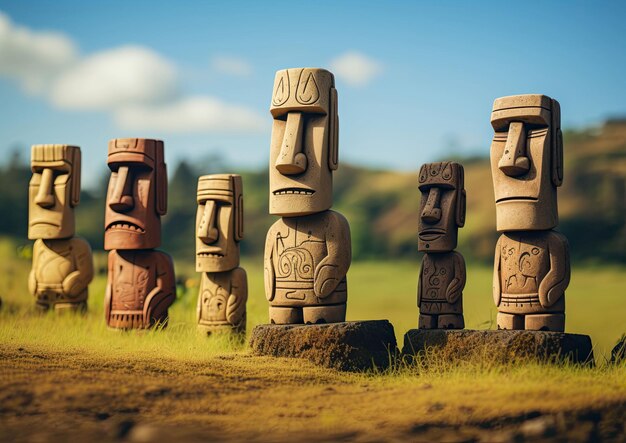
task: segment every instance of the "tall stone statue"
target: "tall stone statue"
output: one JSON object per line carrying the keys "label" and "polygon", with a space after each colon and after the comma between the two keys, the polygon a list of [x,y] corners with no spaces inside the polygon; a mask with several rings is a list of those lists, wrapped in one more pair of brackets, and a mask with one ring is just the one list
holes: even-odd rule
{"label": "tall stone statue", "polygon": [[341,322],[345,320],[347,293],[346,275],[351,261],[351,246],[349,224],[341,214],[330,210],[332,203],[332,171],[338,168],[338,133],[337,92],[334,86],[334,75],[327,70],[314,68],[278,70],[275,79],[270,111],[273,117],[269,167],[270,191],[269,201],[270,213],[282,217],[269,229],[266,239],[264,264],[266,297],[270,303],[269,315],[271,323],[280,324]]}
{"label": "tall stone statue", "polygon": [[422,195],[420,209],[418,236],[418,250],[425,253],[422,262],[418,286],[419,329],[464,329],[462,294],[466,280],[466,269],[463,256],[454,250],[457,246],[458,228],[463,226],[465,221],[466,203],[464,184],[464,170],[462,165],[453,162],[425,163],[419,171],[419,188]]}
{"label": "tall stone statue", "polygon": [[81,173],[81,155],[80,148],[74,145],[32,145],[31,162],[32,176],[29,187],[29,215],[28,238],[36,241],[33,248],[33,264],[29,279],[29,290],[36,299],[36,306],[42,310],[55,309],[55,311],[83,311],[87,308],[88,286],[94,275],[91,249],[87,241],[79,237],[75,237],[75,226],[74,207],[78,205],[80,197]]}
{"label": "tall stone statue", "polygon": [[247,278],[245,270],[239,266],[240,254],[239,242],[243,239],[243,189],[241,176],[233,174],[202,175],[198,180],[197,199],[198,204],[196,220],[196,271],[201,273],[201,279],[197,310],[198,329],[208,334],[221,331],[245,332],[246,326]]}
{"label": "tall stone statue", "polygon": [[111,171],[106,201],[104,249],[111,251],[108,258],[108,279],[104,305],[107,324],[111,327],[123,329],[137,329],[148,328],[156,324],[165,325],[168,318],[168,309],[175,299],[175,276],[172,260],[168,254],[154,249],[161,244],[161,225],[160,216],[166,214],[167,202],[167,179],[162,140],[132,139],[115,139],[109,142],[108,165]]}
{"label": "tall stone statue", "polygon": [[557,191],[563,180],[563,144],[560,126],[560,107],[557,101],[544,95],[519,95],[495,99],[491,119],[495,133],[491,147],[491,168],[496,202],[497,230],[502,233],[497,243],[494,263],[493,296],[498,309],[497,321],[499,329],[517,329],[565,331],[565,304],[564,293],[570,281],[570,265],[567,239],[560,233],[553,230],[558,224]]}

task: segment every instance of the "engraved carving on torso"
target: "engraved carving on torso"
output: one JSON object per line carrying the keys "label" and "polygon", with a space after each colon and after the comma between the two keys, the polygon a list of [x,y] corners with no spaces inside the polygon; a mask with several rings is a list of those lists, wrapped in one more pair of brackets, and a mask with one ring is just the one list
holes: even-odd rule
{"label": "engraved carving on torso", "polygon": [[297,221],[295,227],[283,226],[279,228],[275,235],[274,252],[274,265],[276,276],[276,287],[285,291],[285,298],[296,300],[305,300],[307,292],[313,291],[315,269],[318,263],[327,256],[326,242],[318,238],[309,227],[299,227]]}
{"label": "engraved carving on torso", "polygon": [[227,322],[226,313],[226,309],[231,290],[231,279],[219,274],[204,273],[202,277],[201,298],[201,310],[200,321],[217,322],[222,323]]}
{"label": "engraved carving on torso", "polygon": [[537,294],[540,283],[550,268],[549,255],[546,241],[535,241],[531,243],[524,242],[524,236],[504,236],[499,253],[501,254],[501,290],[503,294]]}
{"label": "engraved carving on torso", "polygon": [[133,256],[134,263],[121,257],[118,257],[114,266],[114,273],[112,287],[112,310],[142,310],[144,301],[148,294],[156,286],[156,270],[151,260],[142,260],[141,257]]}
{"label": "engraved carving on torso", "polygon": [[422,278],[422,303],[448,303],[446,299],[446,291],[450,283],[454,277],[454,263],[452,257],[448,256],[440,258],[435,258],[431,257],[432,253],[424,256],[424,262]]}
{"label": "engraved carving on torso", "polygon": [[37,265],[35,269],[38,291],[52,288],[61,290],[61,286],[65,278],[72,272],[76,270],[72,248],[69,244],[60,246],[58,244],[54,249],[49,247],[43,241],[38,248]]}

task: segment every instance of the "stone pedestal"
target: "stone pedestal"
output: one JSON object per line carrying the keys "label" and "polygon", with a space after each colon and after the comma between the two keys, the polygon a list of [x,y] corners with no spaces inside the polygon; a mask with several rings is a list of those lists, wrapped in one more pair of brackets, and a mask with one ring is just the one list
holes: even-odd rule
{"label": "stone pedestal", "polygon": [[404,337],[403,355],[410,357],[423,353],[433,352],[438,354],[447,361],[475,361],[499,363],[507,363],[526,360],[545,362],[570,361],[574,363],[594,365],[591,337],[585,335],[543,331],[517,330],[435,330],[413,329],[407,332]]}
{"label": "stone pedestal", "polygon": [[398,353],[393,327],[388,320],[374,320],[308,325],[260,325],[254,328],[251,335],[250,344],[254,354],[278,357],[292,357],[308,359],[316,364],[343,371],[364,371],[374,369],[385,369],[389,367]]}

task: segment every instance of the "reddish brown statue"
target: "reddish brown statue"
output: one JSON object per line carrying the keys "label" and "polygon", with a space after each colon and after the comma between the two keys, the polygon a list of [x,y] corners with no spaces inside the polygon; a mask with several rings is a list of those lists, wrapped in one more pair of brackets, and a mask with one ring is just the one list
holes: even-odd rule
{"label": "reddish brown statue", "polygon": [[29,197],[29,239],[36,240],[33,249],[33,265],[29,278],[29,288],[32,295],[36,297],[37,307],[43,310],[53,308],[57,311],[85,311],[88,295],[88,285],[93,277],[93,266],[91,249],[86,240],[74,236],[75,228],[74,207],[78,205],[80,196],[81,156],[80,147],[64,145],[34,145],[32,149],[31,166],[33,175],[30,182]]}
{"label": "reddish brown statue", "polygon": [[552,229],[558,224],[557,199],[557,187],[561,185],[563,178],[563,147],[560,126],[560,107],[557,101],[543,95],[520,95],[495,99],[491,120],[495,133],[491,148],[491,166],[495,194],[497,218],[497,230],[503,233],[497,243],[495,254],[493,286],[493,296],[498,309],[498,329],[519,329],[565,331],[565,307],[564,292],[569,283],[570,267],[567,238]]}
{"label": "reddish brown statue", "polygon": [[244,334],[246,326],[247,279],[245,270],[239,266],[239,243],[243,237],[243,206],[242,181],[240,175],[228,174],[201,176],[198,181],[197,199],[198,203],[196,222],[196,270],[202,273],[197,309],[198,329],[208,334],[224,331],[231,331]]}
{"label": "reddish brown statue", "polygon": [[351,248],[349,224],[342,215],[330,209],[332,202],[332,171],[338,168],[338,130],[337,97],[333,74],[326,70],[313,68],[300,68],[277,71],[270,111],[274,119],[270,151],[270,213],[282,217],[269,229],[266,239],[264,267],[266,296],[270,304],[270,321],[277,324],[341,322],[345,320],[347,295],[346,275],[351,261]]}
{"label": "reddish brown statue", "polygon": [[109,142],[108,164],[111,171],[106,203],[104,248],[110,251],[108,261],[108,280],[104,306],[107,324],[112,328],[131,329],[147,328],[156,324],[165,325],[168,318],[168,309],[175,299],[175,280],[172,259],[165,253],[153,249],[161,243],[161,230],[160,216],[166,214],[167,194],[167,180],[162,141],[147,139],[116,139]]}
{"label": "reddish brown statue", "polygon": [[424,253],[418,286],[419,329],[464,329],[462,293],[466,280],[466,270],[463,256],[454,250],[457,244],[458,228],[463,226],[465,221],[465,198],[463,166],[452,162],[424,163],[419,172],[419,188],[422,194],[420,210],[418,241],[418,250]]}

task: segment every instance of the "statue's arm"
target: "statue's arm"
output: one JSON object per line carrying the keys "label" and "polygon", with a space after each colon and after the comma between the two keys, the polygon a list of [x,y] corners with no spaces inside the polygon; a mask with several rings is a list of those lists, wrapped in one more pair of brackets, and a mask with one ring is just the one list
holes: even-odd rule
{"label": "statue's arm", "polygon": [[322,259],[318,264],[315,270],[314,281],[314,291],[316,296],[320,298],[324,298],[333,293],[339,283],[346,275],[351,262],[351,242],[349,225],[346,219],[340,214],[335,212],[331,212],[326,230],[326,238],[327,256]]}
{"label": "statue's arm", "polygon": [[494,301],[496,306],[500,306],[501,296],[501,249],[502,237],[501,235],[497,242],[495,249],[494,259],[493,280],[492,293]]}
{"label": "statue's arm", "polygon": [[244,317],[246,310],[246,303],[248,295],[247,280],[247,276],[245,270],[241,268],[236,268],[232,271],[231,282],[231,294],[230,294],[227,302],[226,315],[228,322],[232,325],[237,327]]}
{"label": "statue's arm", "polygon": [[455,251],[453,254],[453,268],[454,276],[446,290],[446,298],[449,303],[455,303],[461,296],[466,283],[466,268],[464,259],[462,255]]}
{"label": "statue's arm", "polygon": [[154,257],[153,259],[156,263],[156,285],[147,296],[144,305],[144,319],[160,319],[164,313],[173,302],[176,296],[175,276],[173,262],[169,255],[161,251],[154,251]]}
{"label": "statue's arm", "polygon": [[424,282],[424,266],[426,259],[427,261],[427,256],[426,253],[423,257],[421,262],[419,275],[418,280],[417,302],[418,309],[420,307],[423,289],[422,287]]}
{"label": "statue's arm", "polygon": [[31,270],[29,274],[28,285],[29,291],[31,295],[36,296],[37,288],[36,270],[39,265],[39,250],[41,246],[42,240],[36,240],[33,246],[33,253],[32,251],[33,257],[32,266]]}
{"label": "statue's arm", "polygon": [[268,231],[266,238],[264,254],[264,280],[265,294],[268,301],[273,301],[275,294],[275,273],[273,264],[273,260],[275,232],[274,225]]}
{"label": "statue's arm", "polygon": [[108,324],[110,316],[111,307],[112,301],[112,281],[114,277],[113,273],[115,262],[117,258],[117,251],[110,251],[108,254],[108,263],[107,282],[106,286],[104,302],[105,318]]}
{"label": "statue's arm", "polygon": [[72,252],[74,255],[74,261],[76,270],[67,275],[63,282],[63,290],[65,294],[71,297],[75,297],[85,290],[94,277],[94,271],[92,253],[89,243],[85,239],[78,237],[71,239]]}
{"label": "statue's arm", "polygon": [[567,239],[561,233],[551,232],[548,238],[548,249],[550,265],[550,269],[541,282],[539,286],[539,299],[542,306],[547,308],[551,306],[559,300],[563,295],[565,290],[569,284],[570,278],[570,271],[569,248]]}

